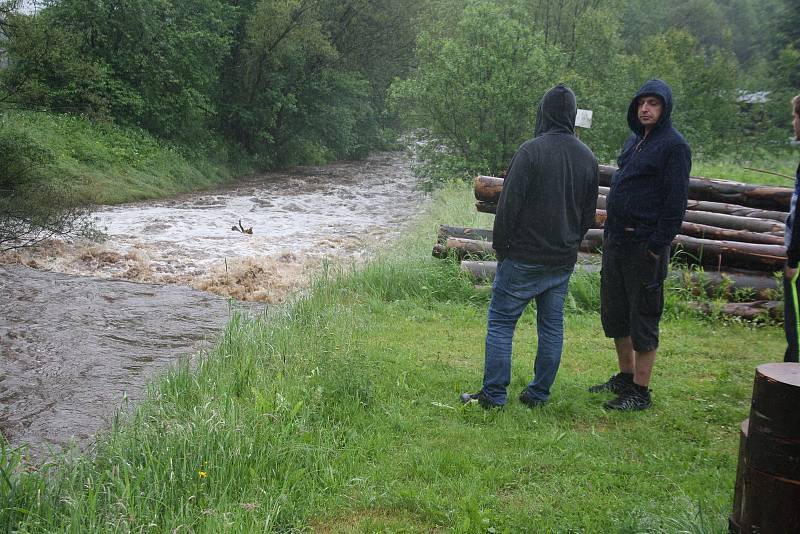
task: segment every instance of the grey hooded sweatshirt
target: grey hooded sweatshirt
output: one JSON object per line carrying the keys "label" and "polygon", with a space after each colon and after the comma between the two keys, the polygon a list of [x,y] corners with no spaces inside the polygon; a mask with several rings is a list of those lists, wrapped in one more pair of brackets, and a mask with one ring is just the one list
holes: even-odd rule
{"label": "grey hooded sweatshirt", "polygon": [[500,261],[508,257],[531,264],[574,266],[580,243],[594,220],[598,191],[598,163],[591,150],[574,135],[574,126],[577,109],[575,94],[566,86],[560,83],[545,94],[538,108],[534,137],[522,144],[512,159],[498,204],[493,231],[493,246]]}

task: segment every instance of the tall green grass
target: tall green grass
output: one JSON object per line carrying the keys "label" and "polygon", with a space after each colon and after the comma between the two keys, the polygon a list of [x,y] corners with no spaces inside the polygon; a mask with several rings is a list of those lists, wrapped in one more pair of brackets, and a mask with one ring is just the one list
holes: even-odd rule
{"label": "tall green grass", "polygon": [[468,186],[452,185],[436,195],[430,210],[397,246],[362,269],[325,269],[310,289],[291,303],[252,319],[234,315],[215,349],[175,368],[152,386],[148,400],[100,437],[92,454],[57,461],[35,473],[5,456],[0,529],[24,532],[58,531],[75,532],[477,532],[725,532],[733,494],[739,424],[747,415],[755,365],[782,358],[783,334],[776,326],[724,323],[679,310],[670,312],[663,323],[661,346],[653,382],[655,407],[640,413],[608,413],[600,407],[605,397],[589,394],[585,389],[615,371],[613,344],[602,336],[597,311],[598,275],[575,274],[569,296],[563,364],[548,405],[531,411],[514,400],[531,376],[536,344],[534,307],[524,313],[517,330],[509,405],[499,411],[458,404],[458,393],[478,389],[482,373],[487,294],[474,288],[453,263],[430,258],[437,223],[487,226],[473,210]]}
{"label": "tall green grass", "polygon": [[754,184],[772,185],[786,187],[793,187],[795,174],[800,156],[800,148],[777,153],[755,150],[746,155],[731,155],[710,160],[701,159],[693,161],[692,175],[710,178],[722,179]]}
{"label": "tall green grass", "polygon": [[48,164],[33,169],[43,180],[71,191],[86,203],[111,204],[146,199],[161,198],[179,193],[212,187],[229,181],[232,177],[227,153],[221,147],[214,158],[198,155],[157,140],[144,131],[91,120],[80,116],[27,111],[3,111],[0,115],[0,131],[5,135],[23,136],[50,155]]}

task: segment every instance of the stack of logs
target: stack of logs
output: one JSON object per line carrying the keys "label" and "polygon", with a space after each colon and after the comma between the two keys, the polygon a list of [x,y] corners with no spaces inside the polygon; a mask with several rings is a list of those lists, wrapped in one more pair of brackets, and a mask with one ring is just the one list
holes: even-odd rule
{"label": "stack of logs", "polygon": [[[673,254],[688,264],[702,265],[705,271],[702,275],[684,274],[695,290],[718,296],[720,287],[727,288],[728,294],[741,293],[735,290],[749,288],[758,300],[746,303],[732,303],[723,307],[722,312],[753,319],[764,312],[774,317],[780,313],[781,304],[768,300],[776,286],[774,272],[781,269],[785,260],[783,236],[792,194],[792,188],[752,185],[730,181],[691,177],[688,206],[680,232],[672,243]],[[462,268],[481,280],[493,277],[496,266],[494,262],[478,261],[493,255],[491,230],[447,226],[442,225],[433,252],[434,256],[445,257],[453,254],[462,260]],[[581,253],[594,254],[602,249],[603,225],[606,217],[605,206],[611,180],[616,167],[600,166],[600,187],[594,225],[587,233],[580,247]],[[495,213],[503,182],[501,177],[478,176],[473,184],[478,212]]]}

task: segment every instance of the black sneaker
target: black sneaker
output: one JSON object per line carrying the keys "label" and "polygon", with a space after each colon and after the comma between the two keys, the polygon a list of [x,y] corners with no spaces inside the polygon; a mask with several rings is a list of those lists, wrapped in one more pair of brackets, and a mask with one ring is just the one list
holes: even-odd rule
{"label": "black sneaker", "polygon": [[520,393],[519,397],[519,401],[523,404],[529,408],[533,408],[544,405],[546,401],[537,398],[532,395],[527,388]]}
{"label": "black sneaker", "polygon": [[652,406],[652,402],[650,394],[650,390],[645,390],[644,392],[638,391],[634,387],[630,387],[613,399],[604,403],[603,407],[610,410],[629,411],[634,411],[647,409]]}
{"label": "black sneaker", "polygon": [[480,406],[485,409],[499,408],[503,406],[503,405],[490,400],[482,391],[477,393],[462,393],[460,396],[460,401],[464,404],[468,404],[473,401],[477,401]]}
{"label": "black sneaker", "polygon": [[623,393],[633,382],[633,378],[632,374],[621,373],[617,373],[610,378],[607,382],[589,387],[588,391],[592,393],[609,392],[617,394]]}

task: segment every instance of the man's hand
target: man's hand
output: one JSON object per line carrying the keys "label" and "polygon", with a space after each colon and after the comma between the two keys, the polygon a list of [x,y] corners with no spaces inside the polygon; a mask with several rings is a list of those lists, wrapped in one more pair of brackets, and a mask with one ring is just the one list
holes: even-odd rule
{"label": "man's hand", "polygon": [[784,267],[784,276],[788,279],[793,279],[797,273],[798,268],[796,267],[794,268],[787,266]]}
{"label": "man's hand", "polygon": [[647,251],[647,252],[650,258],[655,260],[659,260],[660,258],[661,257],[650,250]]}

